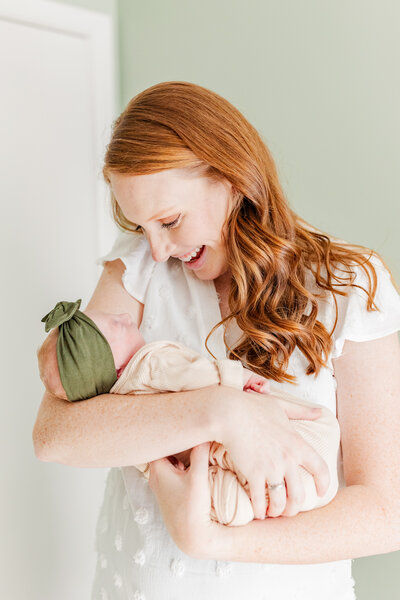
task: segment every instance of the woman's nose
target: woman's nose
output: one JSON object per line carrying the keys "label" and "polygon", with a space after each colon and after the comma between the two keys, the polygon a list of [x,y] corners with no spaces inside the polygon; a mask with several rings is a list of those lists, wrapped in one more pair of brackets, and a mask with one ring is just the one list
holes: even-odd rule
{"label": "woman's nose", "polygon": [[167,241],[163,241],[159,239],[157,241],[153,241],[149,240],[153,260],[157,262],[166,262],[172,254],[173,250],[173,245]]}

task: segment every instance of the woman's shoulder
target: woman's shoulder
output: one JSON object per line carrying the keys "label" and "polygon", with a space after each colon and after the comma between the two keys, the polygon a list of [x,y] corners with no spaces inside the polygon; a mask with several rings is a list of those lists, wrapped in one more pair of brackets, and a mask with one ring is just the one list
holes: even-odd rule
{"label": "woman's shoulder", "polygon": [[[332,335],[334,345],[331,357],[336,358],[341,355],[345,339],[357,342],[367,341],[388,335],[400,330],[400,297],[390,272],[379,255],[366,251],[363,266],[354,262],[349,266],[337,263],[330,268],[332,274],[343,279],[340,280],[332,279],[333,291],[325,291],[317,284],[315,275],[311,270],[307,270],[306,285],[307,289],[317,296],[319,310],[318,319],[331,331],[335,323],[337,306],[337,322]],[[368,307],[368,292],[372,292],[376,274],[376,288],[371,311]],[[347,241],[329,236],[333,241],[348,245]],[[320,271],[326,277],[328,268],[324,265]],[[349,269],[352,273],[350,281],[346,273]]]}

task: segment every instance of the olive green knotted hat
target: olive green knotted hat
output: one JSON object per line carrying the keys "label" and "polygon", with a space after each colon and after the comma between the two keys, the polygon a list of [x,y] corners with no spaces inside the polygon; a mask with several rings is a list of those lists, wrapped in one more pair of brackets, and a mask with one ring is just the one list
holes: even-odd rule
{"label": "olive green knotted hat", "polygon": [[79,310],[81,299],[74,302],[59,301],[54,308],[40,320],[45,323],[45,331],[47,332],[58,326],[57,353],[57,358],[61,382],[63,386],[69,401],[84,400],[110,391],[117,379],[117,375],[113,356],[109,343],[93,321]]}

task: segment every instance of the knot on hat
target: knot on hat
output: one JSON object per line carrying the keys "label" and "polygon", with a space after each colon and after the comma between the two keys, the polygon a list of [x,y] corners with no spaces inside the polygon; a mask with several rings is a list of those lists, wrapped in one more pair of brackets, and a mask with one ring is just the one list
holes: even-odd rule
{"label": "knot on hat", "polygon": [[81,299],[79,299],[75,302],[71,302],[63,301],[58,302],[52,310],[40,320],[45,323],[45,329],[46,333],[52,329],[59,326],[72,318],[72,317],[80,307],[81,303]]}

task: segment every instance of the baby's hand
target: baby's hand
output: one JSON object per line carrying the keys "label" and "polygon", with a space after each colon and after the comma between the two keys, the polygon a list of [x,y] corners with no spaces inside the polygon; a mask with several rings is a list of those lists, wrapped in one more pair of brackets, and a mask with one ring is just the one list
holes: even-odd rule
{"label": "baby's hand", "polygon": [[243,390],[245,391],[249,391],[251,390],[260,393],[268,394],[271,390],[269,381],[265,377],[258,375],[247,369],[243,367],[243,379],[244,383]]}

